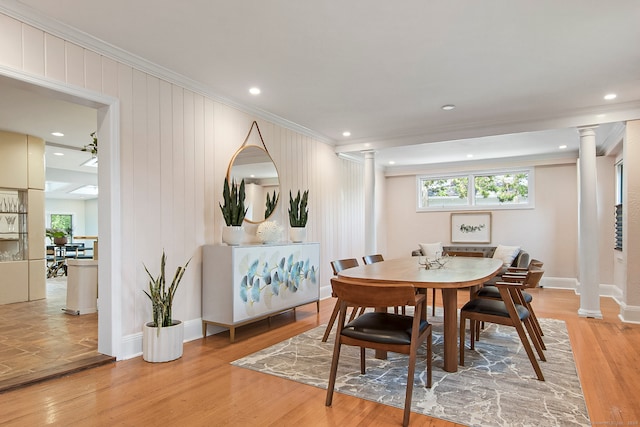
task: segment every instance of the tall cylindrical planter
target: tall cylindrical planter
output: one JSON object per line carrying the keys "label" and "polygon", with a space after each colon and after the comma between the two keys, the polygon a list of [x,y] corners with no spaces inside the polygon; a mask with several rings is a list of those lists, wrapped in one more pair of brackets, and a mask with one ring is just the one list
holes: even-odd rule
{"label": "tall cylindrical planter", "polygon": [[153,322],[146,323],[143,328],[143,359],[148,362],[168,362],[180,358],[183,353],[184,329],[184,324],[180,321],[173,320],[173,325],[159,328],[152,326]]}
{"label": "tall cylindrical planter", "polygon": [[306,227],[290,227],[290,240],[295,243],[304,242],[306,239]]}
{"label": "tall cylindrical planter", "polygon": [[224,226],[222,230],[222,238],[223,242],[227,244],[232,246],[239,245],[243,242],[245,233],[244,232],[244,227],[240,226]]}

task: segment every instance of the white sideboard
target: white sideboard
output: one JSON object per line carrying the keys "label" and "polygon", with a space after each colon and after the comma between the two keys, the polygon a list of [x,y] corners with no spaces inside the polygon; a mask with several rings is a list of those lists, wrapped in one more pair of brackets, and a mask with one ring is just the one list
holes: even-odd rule
{"label": "white sideboard", "polygon": [[235,338],[235,328],[312,302],[316,302],[319,311],[319,243],[287,243],[231,246],[223,245],[203,245],[202,317],[204,337],[208,324],[229,328],[231,343]]}

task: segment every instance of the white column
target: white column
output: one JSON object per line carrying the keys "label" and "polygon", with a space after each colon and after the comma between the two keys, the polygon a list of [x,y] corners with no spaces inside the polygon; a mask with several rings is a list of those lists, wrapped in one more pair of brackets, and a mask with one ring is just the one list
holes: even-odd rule
{"label": "white column", "polygon": [[580,137],[580,143],[578,164],[579,170],[579,258],[580,304],[578,315],[584,317],[602,318],[599,296],[599,245],[598,232],[596,171],[595,126],[578,128]]}
{"label": "white column", "polygon": [[365,202],[364,211],[365,219],[364,217],[365,249],[365,254],[368,255],[377,253],[376,244],[375,213],[375,155],[374,151],[365,151],[363,152],[365,160],[364,165],[364,200]]}

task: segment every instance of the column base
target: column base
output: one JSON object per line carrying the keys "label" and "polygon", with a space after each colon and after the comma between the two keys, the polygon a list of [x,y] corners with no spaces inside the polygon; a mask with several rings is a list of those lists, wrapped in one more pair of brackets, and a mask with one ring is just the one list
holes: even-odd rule
{"label": "column base", "polygon": [[581,317],[585,317],[592,318],[601,319],[603,318],[602,314],[600,310],[590,310],[582,309],[582,308],[578,310],[578,316]]}

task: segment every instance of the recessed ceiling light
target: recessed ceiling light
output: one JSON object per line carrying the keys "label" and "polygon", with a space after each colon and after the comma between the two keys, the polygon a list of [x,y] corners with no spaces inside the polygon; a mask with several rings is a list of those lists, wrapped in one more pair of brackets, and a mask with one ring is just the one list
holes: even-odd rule
{"label": "recessed ceiling light", "polygon": [[345,137],[347,137],[351,136],[351,132],[349,131],[345,131],[341,134]]}
{"label": "recessed ceiling light", "polygon": [[253,87],[249,89],[250,94],[254,95],[258,95],[262,92],[261,91],[260,89],[256,87]]}
{"label": "recessed ceiling light", "polygon": [[452,110],[456,108],[455,105],[451,104],[446,104],[448,105],[444,105],[440,108],[443,110],[448,111]]}
{"label": "recessed ceiling light", "polygon": [[612,93],[605,95],[604,98],[606,100],[612,100],[616,98],[617,96],[616,94]]}
{"label": "recessed ceiling light", "polygon": [[396,162],[392,160],[393,161],[389,161],[390,166],[391,165],[394,165]]}
{"label": "recessed ceiling light", "polygon": [[561,145],[557,148],[562,149],[566,149],[567,147],[567,145]]}
{"label": "recessed ceiling light", "polygon": [[602,119],[600,118],[605,118],[606,116],[606,114],[599,114],[595,117]]}
{"label": "recessed ceiling light", "polygon": [[472,158],[473,156],[473,154],[467,154],[466,158],[467,157],[468,158]]}
{"label": "recessed ceiling light", "polygon": [[64,156],[64,153],[60,152],[54,152],[53,155],[58,156]]}
{"label": "recessed ceiling light", "polygon": [[60,137],[64,136],[64,133],[60,132],[52,132],[51,135],[55,136]]}

